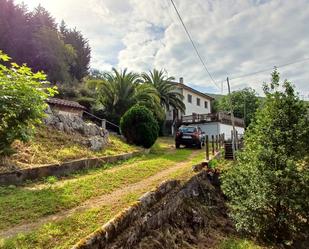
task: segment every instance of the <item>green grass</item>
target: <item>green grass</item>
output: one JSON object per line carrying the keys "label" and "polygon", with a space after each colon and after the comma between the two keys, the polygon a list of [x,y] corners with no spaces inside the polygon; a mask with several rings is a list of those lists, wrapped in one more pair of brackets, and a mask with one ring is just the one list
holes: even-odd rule
{"label": "green grass", "polygon": [[74,214],[60,221],[47,223],[38,229],[26,234],[20,234],[12,238],[0,241],[0,248],[7,249],[20,249],[18,248],[26,249],[47,248],[45,249],[54,248],[62,249],[66,248],[70,248],[82,238],[93,232],[126,207],[137,200],[139,196],[146,192],[145,188],[126,195],[118,202],[113,206],[102,206],[99,208],[93,208],[83,212]]}
{"label": "green grass", "polygon": [[235,238],[226,238],[221,242],[217,248],[218,249],[261,249],[265,248],[258,245],[253,241],[245,239]]}
{"label": "green grass", "polygon": [[30,166],[63,162],[83,158],[89,158],[113,155],[136,151],[141,148],[126,143],[118,137],[111,135],[109,137],[109,143],[106,147],[99,151],[93,151],[81,143],[83,137],[77,134],[71,135],[56,130],[39,127],[33,139],[27,143],[23,143],[19,141],[14,141],[13,147],[16,153],[9,157],[2,159],[3,166],[0,167],[0,171],[10,170],[10,165],[14,165],[20,168],[26,168]]}
{"label": "green grass", "polygon": [[34,185],[29,185],[33,188],[19,187],[14,188],[4,187],[0,187],[0,229],[5,229],[11,226],[26,222],[33,221],[41,217],[78,206],[81,203],[90,198],[109,193],[128,184],[136,182],[149,177],[164,169],[169,167],[178,162],[185,160],[193,151],[184,149],[180,150],[174,150],[167,153],[163,142],[160,150],[157,145],[149,155],[143,156],[116,164],[114,164],[115,168],[109,169],[98,169],[79,174],[75,176],[76,181],[65,181],[61,184],[52,184],[48,182],[54,183],[55,179],[50,180],[41,188],[36,189]]}
{"label": "green grass", "polygon": [[69,248],[81,238],[96,230],[100,226],[117,214],[121,209],[130,204],[131,201],[121,200],[121,202],[115,206],[102,206],[99,208],[93,208],[81,213],[74,214],[60,221],[47,223],[38,229],[26,234],[20,234],[12,238],[0,241],[0,248],[11,249],[15,249],[20,248],[24,249],[45,248]]}
{"label": "green grass", "polygon": [[[173,142],[169,139],[160,139],[151,150],[151,154],[133,159],[114,165],[109,165],[110,169],[106,170],[99,169],[81,173],[78,177],[76,182],[65,184],[58,188],[49,188],[43,191],[51,191],[44,195],[40,203],[40,197],[30,194],[31,199],[36,200],[40,207],[37,211],[29,210],[30,206],[35,206],[32,201],[28,202],[22,201],[22,196],[18,196],[23,189],[7,189],[14,198],[19,197],[17,202],[6,203],[5,206],[6,211],[1,211],[3,202],[0,197],[0,211],[1,215],[0,219],[10,213],[20,222],[27,220],[26,214],[34,216],[44,214],[46,208],[50,205],[54,206],[53,211],[56,211],[64,203],[56,200],[56,195],[54,191],[61,191],[63,199],[67,205],[72,204],[72,199],[88,198],[93,194],[104,191],[111,191],[127,184],[138,181],[169,167],[178,162],[185,161],[192,152],[192,150],[183,149],[179,150],[171,150]],[[59,221],[46,224],[31,232],[0,241],[0,247],[5,249],[16,248],[30,249],[35,248],[69,248],[82,238],[95,230],[131,203],[135,201],[144,193],[150,190],[149,186],[133,192],[128,193],[121,197],[112,207],[104,205],[99,208],[94,208],[74,214]],[[166,179],[175,178],[185,179],[193,174],[190,166],[201,161],[204,157],[203,151],[201,151],[191,159],[186,161],[188,167],[182,168],[170,174]],[[165,179],[161,179],[156,182],[151,182],[152,188]],[[15,207],[15,212],[12,212],[8,209],[11,204]],[[21,209],[19,201],[28,205]],[[12,221],[6,220],[6,226],[12,225]],[[53,200],[46,197],[50,194],[55,197]],[[58,202],[58,206],[51,203],[54,201]],[[19,213],[24,209],[26,213]],[[95,191],[91,188],[95,186]],[[14,214],[17,210],[18,215]]]}

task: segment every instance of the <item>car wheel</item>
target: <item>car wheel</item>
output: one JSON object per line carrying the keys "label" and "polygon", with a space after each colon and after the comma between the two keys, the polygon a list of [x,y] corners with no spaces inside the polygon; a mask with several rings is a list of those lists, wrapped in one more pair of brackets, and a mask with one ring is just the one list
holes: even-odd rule
{"label": "car wheel", "polygon": [[199,142],[197,147],[198,149],[202,149],[202,142]]}

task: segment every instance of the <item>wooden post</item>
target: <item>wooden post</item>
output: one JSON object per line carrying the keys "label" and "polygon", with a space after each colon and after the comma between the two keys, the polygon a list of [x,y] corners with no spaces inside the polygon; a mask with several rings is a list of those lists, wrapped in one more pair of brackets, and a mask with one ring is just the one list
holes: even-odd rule
{"label": "wooden post", "polygon": [[215,155],[215,144],[213,143],[215,143],[214,139],[214,135],[212,135],[212,154]]}
{"label": "wooden post", "polygon": [[205,145],[206,150],[206,160],[209,160],[209,142],[208,135],[206,135],[205,142],[206,147]]}
{"label": "wooden post", "polygon": [[233,132],[232,141],[233,156],[233,160],[235,160],[235,148],[236,150],[235,141],[235,123],[233,109],[233,105],[231,95],[229,79],[227,76],[228,93],[229,98],[230,102],[231,117],[232,127],[233,127],[232,134]]}
{"label": "wooden post", "polygon": [[221,144],[220,142],[221,149],[223,146],[223,142],[224,142],[223,138],[223,134],[220,134],[220,140]]}
{"label": "wooden post", "polygon": [[238,150],[238,132],[236,129],[235,140],[235,146],[236,144],[235,149]]}
{"label": "wooden post", "polygon": [[102,119],[101,126],[103,129],[106,129],[106,120],[104,119]]}
{"label": "wooden post", "polygon": [[216,146],[216,150],[217,152],[219,148],[218,143],[218,135],[216,135],[215,140]]}

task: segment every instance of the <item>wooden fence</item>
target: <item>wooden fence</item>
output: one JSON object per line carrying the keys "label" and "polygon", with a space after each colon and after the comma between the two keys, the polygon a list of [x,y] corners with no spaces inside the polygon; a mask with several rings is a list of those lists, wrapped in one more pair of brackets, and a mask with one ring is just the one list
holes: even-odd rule
{"label": "wooden fence", "polygon": [[214,154],[220,151],[220,150],[224,145],[224,133],[222,134],[216,135],[212,135],[210,136],[206,135],[205,140],[205,144],[206,160],[209,160],[210,158],[210,149],[212,153],[212,155],[216,155]]}

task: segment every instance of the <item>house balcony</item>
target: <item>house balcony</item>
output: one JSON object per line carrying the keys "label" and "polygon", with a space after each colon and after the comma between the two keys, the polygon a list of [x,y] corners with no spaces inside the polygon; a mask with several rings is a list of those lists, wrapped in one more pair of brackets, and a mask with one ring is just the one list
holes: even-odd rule
{"label": "house balcony", "polygon": [[[223,124],[232,125],[232,122],[231,115],[221,112],[217,112],[219,113],[198,114],[194,114],[190,115],[182,116],[179,122],[186,125],[191,124],[205,123],[212,122],[219,122]],[[234,120],[235,126],[241,127],[245,127],[245,124],[243,119],[234,117]]]}

